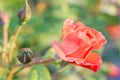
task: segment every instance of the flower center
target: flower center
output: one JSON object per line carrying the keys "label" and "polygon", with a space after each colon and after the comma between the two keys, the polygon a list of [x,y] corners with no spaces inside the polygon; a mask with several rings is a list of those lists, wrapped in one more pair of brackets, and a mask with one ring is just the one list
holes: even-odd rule
{"label": "flower center", "polygon": [[86,36],[90,39],[93,39],[93,36],[91,34],[87,33],[86,32]]}

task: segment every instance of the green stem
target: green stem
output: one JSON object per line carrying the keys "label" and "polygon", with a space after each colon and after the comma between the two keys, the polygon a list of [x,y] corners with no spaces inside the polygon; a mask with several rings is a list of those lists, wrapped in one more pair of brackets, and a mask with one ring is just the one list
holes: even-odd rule
{"label": "green stem", "polygon": [[13,36],[13,38],[10,44],[10,48],[9,57],[9,62],[13,61],[12,60],[12,56],[13,50],[15,46],[15,43],[19,34],[21,29],[22,29],[23,25],[19,25],[17,29],[17,30]]}

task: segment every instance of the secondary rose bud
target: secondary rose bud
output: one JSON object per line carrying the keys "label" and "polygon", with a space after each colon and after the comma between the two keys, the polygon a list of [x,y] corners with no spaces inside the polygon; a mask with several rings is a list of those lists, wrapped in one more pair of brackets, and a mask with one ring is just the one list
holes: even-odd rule
{"label": "secondary rose bud", "polygon": [[18,53],[17,57],[20,62],[24,64],[26,64],[32,61],[33,57],[34,57],[34,53],[32,52],[33,51],[28,48],[22,48]]}
{"label": "secondary rose bud", "polygon": [[23,24],[30,19],[31,15],[31,11],[29,6],[27,2],[27,0],[25,6],[25,7],[18,12],[18,17],[21,25],[22,24]]}
{"label": "secondary rose bud", "polygon": [[4,12],[2,11],[0,11],[0,26],[6,26],[4,25],[8,24],[9,19],[8,15]]}

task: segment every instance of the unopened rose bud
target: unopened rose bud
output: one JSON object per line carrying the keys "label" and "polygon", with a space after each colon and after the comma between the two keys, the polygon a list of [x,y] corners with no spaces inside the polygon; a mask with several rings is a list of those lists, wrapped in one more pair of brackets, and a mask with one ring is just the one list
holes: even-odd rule
{"label": "unopened rose bud", "polygon": [[19,61],[23,64],[26,64],[32,61],[33,57],[34,57],[34,53],[32,52],[33,51],[28,48],[22,48],[18,53],[17,57]]}
{"label": "unopened rose bud", "polygon": [[18,17],[21,25],[22,24],[23,24],[29,20],[31,16],[31,11],[29,6],[27,2],[27,0],[25,6],[25,7],[18,12]]}
{"label": "unopened rose bud", "polygon": [[7,14],[5,12],[1,11],[0,12],[0,26],[4,26],[8,24],[9,18]]}

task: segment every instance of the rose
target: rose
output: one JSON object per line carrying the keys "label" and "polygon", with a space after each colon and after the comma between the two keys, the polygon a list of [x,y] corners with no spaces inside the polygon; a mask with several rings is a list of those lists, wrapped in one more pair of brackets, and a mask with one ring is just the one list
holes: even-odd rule
{"label": "rose", "polygon": [[74,64],[85,67],[86,68],[90,69],[96,72],[100,67],[102,62],[102,61],[99,55],[95,53],[92,53],[92,50],[99,49],[102,45],[106,43],[106,41],[105,37],[102,35],[103,34],[97,31],[92,28],[86,26],[80,22],[78,22],[74,24],[73,25],[73,20],[69,18],[64,22],[64,25],[62,31],[62,41],[60,46],[57,41],[54,41],[53,43],[53,47],[57,53],[58,56],[62,59],[73,64]]}

